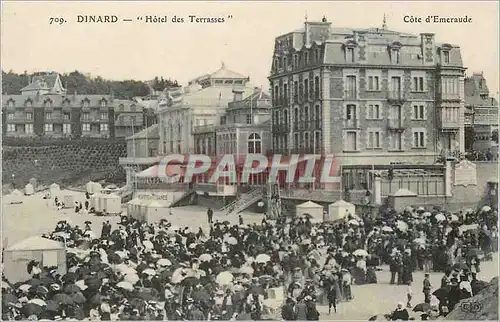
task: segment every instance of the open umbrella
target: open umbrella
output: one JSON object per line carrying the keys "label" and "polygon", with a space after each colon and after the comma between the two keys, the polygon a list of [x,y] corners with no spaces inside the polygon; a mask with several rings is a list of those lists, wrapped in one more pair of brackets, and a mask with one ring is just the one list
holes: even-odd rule
{"label": "open umbrella", "polygon": [[450,288],[449,286],[445,286],[445,287],[437,289],[437,290],[432,293],[438,300],[441,300],[447,298],[448,294],[449,294]]}
{"label": "open umbrella", "polygon": [[350,225],[359,226],[359,222],[357,220],[353,219],[352,219],[348,221],[349,226]]}
{"label": "open umbrella", "polygon": [[185,278],[186,274],[186,273],[183,268],[178,268],[172,273],[171,282],[175,284],[177,284],[179,283]]}
{"label": "open umbrella", "polygon": [[361,256],[365,257],[369,255],[368,254],[366,250],[362,249],[358,249],[352,253],[354,254],[353,255],[357,256]]}
{"label": "open umbrella", "polygon": [[61,305],[69,305],[73,304],[73,301],[70,295],[62,293],[58,293],[52,297],[52,300],[56,302]]}
{"label": "open umbrella", "polygon": [[116,285],[117,287],[125,290],[132,291],[134,288],[132,284],[131,283],[122,281],[123,282],[120,282]]}
{"label": "open umbrella", "polygon": [[455,222],[459,221],[459,220],[458,216],[454,215],[452,215],[451,214],[450,219],[451,222]]}
{"label": "open umbrella", "polygon": [[264,284],[264,283],[268,283],[273,280],[273,277],[269,275],[263,275],[259,277],[259,283]]}
{"label": "open umbrella", "polygon": [[425,217],[431,217],[432,215],[432,213],[427,211],[428,212],[424,212],[422,215]]}
{"label": "open umbrella", "polygon": [[160,267],[164,267],[171,266],[172,264],[170,260],[166,258],[162,258],[158,260],[157,265],[162,266]]}
{"label": "open umbrella", "polygon": [[229,285],[233,281],[234,277],[230,272],[225,271],[218,274],[216,278],[216,282],[220,285]]}
{"label": "open umbrella", "polygon": [[200,254],[199,260],[203,262],[207,262],[212,260],[212,255],[206,253],[201,255]]}
{"label": "open umbrella", "polygon": [[44,308],[43,307],[33,303],[26,303],[21,310],[22,313],[26,316],[36,315],[37,316],[41,314],[44,310]]}
{"label": "open umbrella", "polygon": [[136,274],[126,274],[124,277],[124,281],[129,283],[133,285],[133,284],[137,283],[140,279],[138,275]]}
{"label": "open umbrella", "polygon": [[414,241],[414,243],[419,244],[424,244],[427,242],[422,238],[416,238]]}
{"label": "open umbrella", "polygon": [[252,275],[254,272],[253,268],[248,266],[244,266],[239,269],[239,273],[242,274]]}
{"label": "open umbrella", "polygon": [[413,308],[413,312],[427,312],[429,311],[431,307],[429,303],[422,303],[415,305],[415,307]]}
{"label": "open umbrella", "polygon": [[397,220],[396,226],[399,230],[404,232],[407,231],[408,227],[408,224],[406,222],[399,220],[398,222]]}
{"label": "open umbrella", "polygon": [[445,219],[447,218],[443,215],[445,214],[439,213],[435,215],[435,219],[439,222],[447,220]]}
{"label": "open umbrella", "polygon": [[146,269],[141,273],[152,276],[156,275],[156,271],[154,269],[148,268],[150,269]]}
{"label": "open umbrella", "polygon": [[153,249],[154,247],[153,243],[151,241],[147,240],[143,242],[143,246],[147,249]]}
{"label": "open umbrella", "polygon": [[270,257],[269,255],[265,254],[261,254],[259,255],[255,258],[255,260],[256,262],[261,263],[265,263],[269,262],[271,258]]}
{"label": "open umbrella", "polygon": [[236,245],[238,243],[236,238],[232,237],[228,237],[225,241],[227,243],[231,245]]}
{"label": "open umbrella", "polygon": [[384,226],[383,228],[382,226],[382,231],[385,232],[393,232],[393,229],[392,228],[388,226]]}
{"label": "open umbrella", "polygon": [[35,298],[36,299],[32,299],[28,301],[28,303],[32,303],[43,307],[44,306],[46,306],[46,302],[41,299]]}
{"label": "open umbrella", "polygon": [[51,312],[57,312],[59,310],[60,306],[57,302],[53,300],[48,300],[46,304],[45,310]]}
{"label": "open umbrella", "polygon": [[491,211],[491,207],[487,205],[486,205],[482,207],[481,210],[483,212],[487,212]]}

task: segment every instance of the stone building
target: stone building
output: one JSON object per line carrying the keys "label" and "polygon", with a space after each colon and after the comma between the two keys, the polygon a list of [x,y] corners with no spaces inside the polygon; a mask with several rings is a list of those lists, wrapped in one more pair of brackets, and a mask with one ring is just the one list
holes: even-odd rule
{"label": "stone building", "polygon": [[495,98],[490,96],[490,92],[485,79],[482,73],[473,73],[473,76],[465,78],[465,104],[466,112],[469,117],[466,120],[466,135],[467,149],[479,151],[488,149],[493,147],[498,146],[498,102]]}
{"label": "stone building", "polygon": [[141,104],[134,101],[115,99],[113,95],[103,95],[67,94],[66,90],[62,85],[59,74],[49,73],[31,77],[31,83],[23,88],[20,95],[2,95],[3,127],[3,134],[7,137],[26,137],[39,136],[61,138],[89,137],[94,138],[124,138],[140,131],[147,125],[155,124],[156,115],[152,114]]}
{"label": "stone building", "polygon": [[273,112],[272,124],[273,150],[287,153],[333,153],[342,165],[386,164],[390,161],[397,162],[432,164],[443,151],[464,151],[464,68],[459,46],[436,43],[434,34],[425,33],[414,35],[388,30],[384,20],[383,28],[353,29],[333,27],[324,17],[321,22],[304,22],[304,28],[276,37],[272,68],[269,78],[272,90]]}
{"label": "stone building", "polygon": [[158,121],[160,128],[160,151],[163,153],[192,153],[194,149],[193,131],[195,127],[207,125],[218,125],[221,117],[225,112],[229,104],[233,99],[233,89],[242,90],[242,96],[245,97],[252,93],[253,89],[249,84],[249,78],[226,68],[223,62],[221,68],[213,73],[201,76],[189,82],[189,85],[185,88],[177,88],[170,90],[166,90],[164,94],[160,97],[158,105]]}

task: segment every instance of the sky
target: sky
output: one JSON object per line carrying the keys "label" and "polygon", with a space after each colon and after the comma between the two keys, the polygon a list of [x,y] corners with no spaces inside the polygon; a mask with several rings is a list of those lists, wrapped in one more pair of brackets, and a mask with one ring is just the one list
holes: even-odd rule
{"label": "sky", "polygon": [[[324,16],[336,27],[353,27],[358,28],[381,27],[384,13],[387,17],[388,29],[410,33],[432,32],[436,34],[436,41],[460,45],[468,75],[483,71],[492,94],[497,96],[499,85],[499,67],[498,1],[479,2],[434,1],[394,2],[334,2],[330,1],[314,2],[210,2],[67,2],[2,2],[1,51],[2,70],[12,70],[18,73],[53,70],[62,73],[78,70],[92,75],[115,80],[131,79],[148,80],[157,75],[176,79],[184,85],[189,79],[218,70],[223,60],[227,68],[250,77],[252,85],[267,87],[275,37],[302,27],[306,16],[311,21],[319,21]],[[77,15],[117,15],[120,21],[114,24],[89,24],[77,22]],[[427,15],[438,15],[444,17],[471,17],[473,22],[464,24],[454,23],[432,24],[424,22]],[[189,15],[201,17],[225,17],[225,23],[188,23]],[[169,23],[147,23],[136,19],[140,16],[167,16]],[[404,23],[404,16],[422,17],[422,23]],[[171,23],[173,16],[185,18],[185,23]],[[49,24],[50,18],[63,18],[66,22]],[[122,19],[133,19],[123,23]]]}

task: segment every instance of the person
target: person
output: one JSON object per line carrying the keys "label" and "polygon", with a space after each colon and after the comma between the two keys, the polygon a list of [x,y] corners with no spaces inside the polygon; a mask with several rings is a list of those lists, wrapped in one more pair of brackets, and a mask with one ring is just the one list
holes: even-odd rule
{"label": "person", "polygon": [[408,282],[407,289],[407,303],[406,307],[409,308],[413,307],[412,306],[411,304],[412,296],[412,286],[411,288],[412,282],[410,282],[412,281]]}
{"label": "person", "polygon": [[316,305],[311,296],[306,296],[304,299],[304,300],[306,304],[306,320],[310,320],[317,321],[319,320],[320,314],[317,309],[316,306]]}
{"label": "person", "polygon": [[169,215],[172,216],[173,216],[173,212],[172,208],[169,208]]}
{"label": "person", "polygon": [[398,302],[397,307],[393,313],[391,315],[390,320],[394,321],[399,320],[408,321],[409,319],[409,314],[407,310],[403,307],[403,303],[399,303]]}
{"label": "person", "polygon": [[337,308],[336,306],[338,297],[337,290],[337,283],[330,283],[327,295],[328,303],[329,314],[331,314],[331,310],[333,306],[333,308],[335,313],[337,312]]}
{"label": "person", "polygon": [[423,282],[423,283],[424,303],[430,303],[431,297],[431,292],[432,286],[429,279],[429,273],[425,273],[425,276]]}
{"label": "person", "polygon": [[284,321],[291,321],[296,319],[296,311],[295,304],[293,299],[289,297],[290,298],[287,298],[285,303],[282,308],[281,312],[281,316]]}
{"label": "person", "polygon": [[207,212],[208,222],[209,224],[213,223],[213,210],[210,208],[208,208]]}
{"label": "person", "polygon": [[364,201],[365,199],[365,204],[369,204],[371,201],[371,192],[367,189],[366,191]]}

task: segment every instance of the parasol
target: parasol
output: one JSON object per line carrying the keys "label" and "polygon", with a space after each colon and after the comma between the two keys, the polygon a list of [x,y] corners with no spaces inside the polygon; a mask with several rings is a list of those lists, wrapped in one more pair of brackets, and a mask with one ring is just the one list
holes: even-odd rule
{"label": "parasol", "polygon": [[353,219],[352,219],[348,221],[349,226],[350,225],[359,226],[359,222],[357,220]]}
{"label": "parasol", "polygon": [[369,255],[368,254],[366,250],[362,249],[359,249],[355,251],[354,250],[353,255],[357,256],[361,256],[365,257]]}
{"label": "parasol", "polygon": [[158,260],[157,265],[162,266],[160,267],[164,267],[171,266],[172,264],[170,260],[165,258],[163,258]]}
{"label": "parasol", "polygon": [[124,281],[131,283],[133,285],[139,281],[140,279],[138,275],[134,273],[129,273],[131,274],[126,274],[124,277]]}
{"label": "parasol", "polygon": [[153,243],[151,241],[147,240],[143,242],[143,246],[147,249],[153,249],[154,247]]}
{"label": "parasol", "polygon": [[46,306],[46,302],[41,299],[35,298],[36,299],[32,299],[27,302],[28,303],[32,303],[43,307]]}
{"label": "parasol", "polygon": [[156,275],[156,271],[154,269],[148,268],[150,269],[146,269],[141,273],[152,276]]}
{"label": "parasol", "polygon": [[429,311],[431,307],[429,303],[422,303],[415,305],[415,307],[413,308],[413,312],[427,312]]}
{"label": "parasol", "polygon": [[439,213],[435,215],[435,219],[439,222],[447,220],[446,219],[446,217],[441,213]]}
{"label": "parasol", "polygon": [[132,291],[134,288],[132,284],[131,283],[122,281],[123,282],[120,282],[116,285],[117,287],[125,290]]}
{"label": "parasol", "polygon": [[234,278],[234,276],[229,272],[225,271],[218,274],[216,278],[216,282],[220,285],[230,285]]}
{"label": "parasol", "polygon": [[382,231],[385,232],[393,232],[393,229],[392,228],[388,226],[384,226],[383,228],[382,226]]}
{"label": "parasol", "polygon": [[242,274],[253,275],[254,272],[253,268],[248,266],[244,266],[239,269],[239,273]]}
{"label": "parasol", "polygon": [[406,222],[399,220],[398,220],[396,224],[396,226],[400,231],[404,232],[408,230],[408,224]]}
{"label": "parasol", "polygon": [[200,255],[199,260],[203,262],[208,262],[212,260],[212,255],[208,254],[205,253],[205,254]]}
{"label": "parasol", "polygon": [[236,238],[232,237],[228,237],[225,241],[227,243],[231,245],[236,245],[238,243]]}
{"label": "parasol", "polygon": [[261,254],[259,255],[255,258],[255,260],[256,262],[261,263],[266,263],[270,261],[270,256],[266,254]]}
{"label": "parasol", "polygon": [[483,212],[487,212],[491,211],[491,207],[487,205],[486,205],[482,207],[481,210]]}

